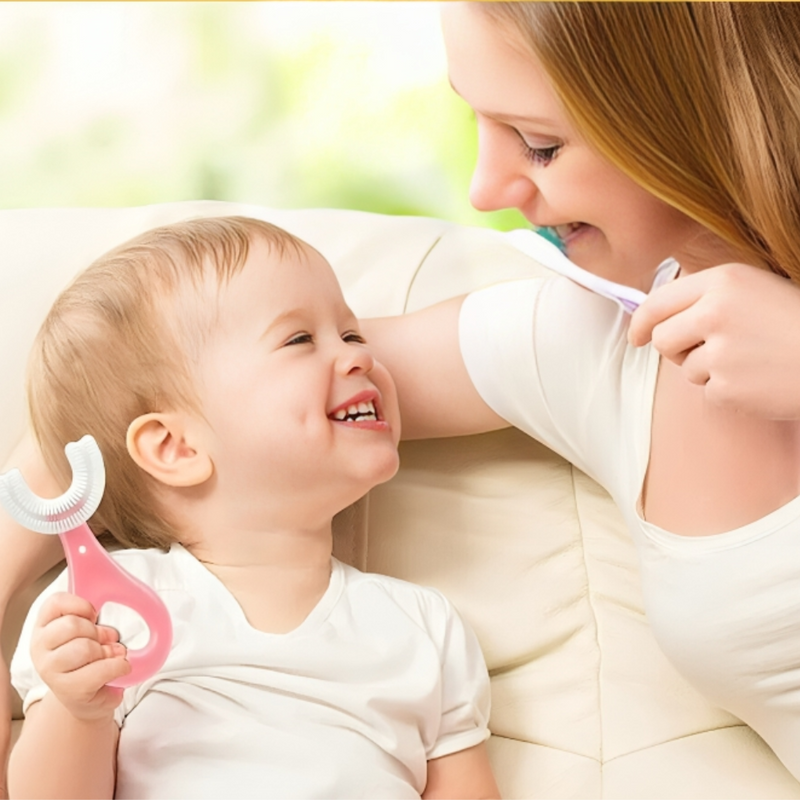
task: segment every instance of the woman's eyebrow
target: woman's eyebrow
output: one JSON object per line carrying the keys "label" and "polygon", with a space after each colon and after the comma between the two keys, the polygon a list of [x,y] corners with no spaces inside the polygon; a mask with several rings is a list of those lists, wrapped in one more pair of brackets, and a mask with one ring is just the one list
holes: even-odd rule
{"label": "woman's eyebrow", "polygon": [[[528,124],[546,126],[556,128],[557,124],[554,120],[544,117],[517,115],[472,108],[475,112],[494,120],[513,125]],[[452,89],[460,98],[465,99],[449,78],[448,80]]]}

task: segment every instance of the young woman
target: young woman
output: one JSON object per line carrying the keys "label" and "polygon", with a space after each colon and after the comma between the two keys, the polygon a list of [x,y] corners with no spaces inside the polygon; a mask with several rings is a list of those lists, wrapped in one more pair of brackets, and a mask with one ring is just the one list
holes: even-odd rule
{"label": "young woman", "polygon": [[406,436],[467,434],[513,424],[555,449],[604,484],[621,507],[639,551],[648,620],[668,658],[708,697],[752,725],[800,779],[800,606],[795,598],[800,569],[800,250],[800,10],[794,4],[670,4],[476,3],[445,5],[443,17],[451,84],[475,111],[481,148],[471,190],[472,204],[486,210],[515,205],[534,225],[555,228],[572,260],[593,273],[646,291],[662,284],[631,318],[614,304],[561,278],[504,284],[402,318],[374,321],[364,332],[398,383]]}
{"label": "young woman", "polygon": [[[445,5],[444,24],[452,84],[475,110],[481,140],[471,199],[481,209],[517,206],[533,224],[556,227],[572,261],[607,278],[648,290],[661,263],[673,257],[680,266],[679,278],[661,286],[631,318],[563,279],[477,294],[466,303],[461,298],[409,317],[371,322],[363,328],[371,345],[398,382],[406,437],[469,433],[515,424],[545,440],[602,481],[619,502],[640,548],[649,618],[666,653],[697,686],[754,726],[798,777],[800,764],[791,742],[800,740],[800,611],[794,597],[800,509],[800,257],[800,160],[794,150],[800,138],[800,10],[794,4],[478,3]],[[5,594],[58,558],[57,542],[47,551],[30,552],[32,539],[5,526],[2,533],[15,557],[0,563],[0,586]]]}

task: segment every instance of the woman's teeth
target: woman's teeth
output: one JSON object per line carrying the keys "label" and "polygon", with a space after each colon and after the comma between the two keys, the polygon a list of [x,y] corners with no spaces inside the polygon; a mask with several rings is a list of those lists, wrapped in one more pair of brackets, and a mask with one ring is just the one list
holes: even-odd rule
{"label": "woman's teeth", "polygon": [[356,422],[363,421],[377,421],[377,415],[372,400],[351,405],[346,408],[340,409],[333,414],[333,418],[338,421],[352,421]]}
{"label": "woman's teeth", "polygon": [[572,233],[584,225],[580,222],[574,222],[555,226],[556,232],[561,239],[565,239]]}

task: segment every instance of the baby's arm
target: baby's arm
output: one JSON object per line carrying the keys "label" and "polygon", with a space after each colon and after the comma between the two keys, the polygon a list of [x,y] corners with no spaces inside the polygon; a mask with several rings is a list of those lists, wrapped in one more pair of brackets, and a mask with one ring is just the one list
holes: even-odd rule
{"label": "baby's arm", "polygon": [[489,735],[488,723],[490,711],[490,686],[488,670],[476,635],[441,593],[428,589],[427,615],[426,625],[439,649],[441,684],[438,733],[435,742],[428,748],[427,781],[422,797],[428,799],[462,798],[469,800],[500,797],[488,756],[486,741]]}
{"label": "baby's arm", "polygon": [[425,800],[452,800],[459,798],[466,800],[496,800],[500,795],[489,761],[485,742],[467,749],[428,761],[427,785],[421,797]]}
{"label": "baby's arm", "polygon": [[12,753],[9,766],[9,787],[12,797],[67,798],[110,798],[114,795],[116,751],[119,731],[113,712],[122,700],[122,690],[104,685],[128,673],[131,668],[125,658],[125,648],[119,643],[116,631],[95,624],[96,613],[88,602],[72,594],[60,593],[51,596],[42,606],[31,637],[31,656],[37,672],[50,691],[28,709],[21,736]]}
{"label": "baby's arm", "polygon": [[[10,599],[63,558],[63,554],[58,537],[35,534],[23,528],[13,520],[0,508],[0,550],[4,557],[0,560],[0,628],[1,630]],[[20,444],[0,471],[5,472],[14,467],[21,469],[30,487],[38,494],[45,497],[57,496],[60,492],[55,481],[46,468],[29,435]],[[0,654],[0,798],[7,797],[5,769],[10,739],[11,708],[10,703],[10,688],[7,666]]]}

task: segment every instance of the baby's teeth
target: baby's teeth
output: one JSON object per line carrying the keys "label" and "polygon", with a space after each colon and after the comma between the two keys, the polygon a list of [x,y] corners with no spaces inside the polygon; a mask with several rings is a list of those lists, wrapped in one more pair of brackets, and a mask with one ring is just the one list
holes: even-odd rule
{"label": "baby's teeth", "polygon": [[377,420],[377,415],[373,401],[367,401],[356,404],[352,404],[345,409],[340,409],[333,413],[333,418],[339,421],[343,421],[347,419],[354,421],[361,421],[365,418],[373,420]]}

